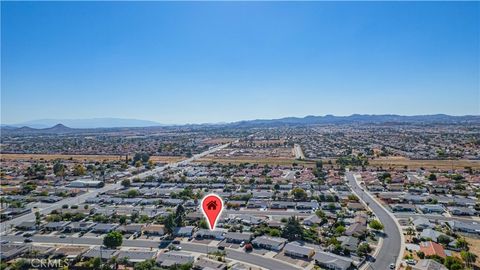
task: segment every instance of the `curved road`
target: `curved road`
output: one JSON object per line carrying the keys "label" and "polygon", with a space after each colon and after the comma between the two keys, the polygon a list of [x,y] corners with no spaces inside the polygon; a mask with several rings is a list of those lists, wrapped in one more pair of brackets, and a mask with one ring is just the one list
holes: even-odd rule
{"label": "curved road", "polygon": [[376,257],[376,261],[370,264],[370,268],[366,269],[381,270],[389,269],[389,265],[392,263],[396,263],[398,265],[401,259],[400,254],[402,246],[402,236],[396,222],[389,212],[380,205],[368,194],[362,189],[351,172],[347,172],[346,175],[347,180],[353,190],[371,209],[383,224],[384,226],[384,232],[386,235],[384,238],[382,247]]}

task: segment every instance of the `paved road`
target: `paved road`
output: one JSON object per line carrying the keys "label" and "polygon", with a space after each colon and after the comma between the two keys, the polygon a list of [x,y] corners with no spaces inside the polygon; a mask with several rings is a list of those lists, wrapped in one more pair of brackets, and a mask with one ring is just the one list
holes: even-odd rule
{"label": "paved road", "polygon": [[293,151],[296,159],[305,159],[305,157],[301,147],[299,144],[295,144],[294,147]]}
{"label": "paved road", "polygon": [[[248,253],[242,251],[238,251],[226,248],[226,257],[229,258],[240,261],[247,262],[247,263],[257,265],[264,268],[271,269],[285,270],[294,269],[301,269],[290,264],[284,263],[278,260],[265,257]],[[210,247],[206,245],[190,243],[181,243],[182,250],[193,252],[204,253],[213,252],[218,249],[215,247]]]}
{"label": "paved road", "polygon": [[[290,264],[284,263],[278,260],[240,251],[231,250],[227,248],[226,250],[226,257],[232,259],[252,264],[269,269],[289,270],[291,269],[296,270],[300,269]],[[72,244],[83,245],[98,246],[102,245],[102,238],[80,237],[72,237],[60,238],[57,236],[45,236],[39,235],[31,237],[34,243],[63,244]],[[204,244],[186,243],[181,243],[180,245],[183,251],[187,251],[206,254],[217,250],[217,247],[210,247]],[[122,246],[126,247],[149,248],[158,248],[159,241],[135,239],[136,240],[124,240]],[[20,236],[9,235],[1,238],[5,240],[13,242],[23,242],[24,237]]]}
{"label": "paved road", "polygon": [[[53,210],[61,208],[64,204],[69,206],[74,205],[78,205],[86,201],[87,199],[95,197],[100,193],[115,189],[118,189],[122,186],[118,183],[119,184],[106,184],[103,188],[97,189],[91,189],[87,192],[83,194],[76,197],[68,198],[59,201],[55,203],[49,205],[43,208],[43,204],[38,208],[38,212],[42,214],[48,214]],[[229,146],[229,144],[224,144],[210,149],[199,154],[195,155],[190,158],[174,163],[165,165],[161,167],[157,167],[151,170],[129,177],[130,181],[136,178],[144,178],[148,176],[154,175],[168,168],[177,167],[177,166],[187,164],[197,159],[214,152],[220,150]],[[25,221],[31,221],[35,220],[35,213],[33,212],[28,214],[20,216],[10,220],[0,223],[0,234],[11,228],[13,226],[15,226]]]}
{"label": "paved road", "polygon": [[386,234],[380,251],[376,257],[376,261],[370,265],[368,269],[381,270],[389,269],[389,265],[392,263],[399,262],[399,258],[402,245],[402,239],[398,228],[394,219],[388,212],[388,211],[381,206],[362,189],[351,172],[346,172],[346,179],[356,194],[358,194],[363,201],[366,202],[375,214],[384,225],[384,233]]}

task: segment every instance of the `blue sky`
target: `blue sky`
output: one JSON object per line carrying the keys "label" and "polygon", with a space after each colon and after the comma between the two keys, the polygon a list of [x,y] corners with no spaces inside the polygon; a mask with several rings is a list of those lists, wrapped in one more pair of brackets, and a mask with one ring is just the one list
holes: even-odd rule
{"label": "blue sky", "polygon": [[232,121],[248,119],[330,114],[345,115],[356,113],[380,114],[389,113],[409,115],[443,113],[456,115],[480,114],[480,2],[470,2],[212,2],[2,2],[1,9],[1,123],[16,123],[33,119],[111,117],[147,119],[165,123],[194,123]]}

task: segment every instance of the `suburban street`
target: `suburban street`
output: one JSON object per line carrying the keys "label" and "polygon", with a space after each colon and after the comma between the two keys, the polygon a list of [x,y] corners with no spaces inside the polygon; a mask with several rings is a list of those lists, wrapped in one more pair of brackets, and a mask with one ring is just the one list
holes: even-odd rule
{"label": "suburban street", "polygon": [[[232,259],[260,266],[261,267],[269,269],[280,269],[284,270],[297,269],[301,269],[289,264],[284,263],[278,260],[240,251],[233,250],[226,248],[226,257]],[[38,235],[31,237],[34,243],[59,244],[70,244],[81,245],[98,246],[102,245],[102,238],[82,237],[71,237],[59,238],[59,236],[47,236]],[[204,244],[188,243],[181,243],[182,250],[187,251],[206,254],[217,250],[217,247],[210,247]],[[134,240],[124,240],[122,246],[125,247],[148,248],[158,248],[159,242],[157,241],[136,239]],[[24,238],[23,236],[9,235],[1,238],[5,240],[13,242],[23,242]]]}
{"label": "suburban street", "polygon": [[368,269],[381,270],[389,269],[389,265],[400,261],[399,259],[402,243],[400,232],[395,221],[388,212],[364,191],[360,186],[351,172],[346,172],[346,178],[352,189],[356,193],[359,195],[360,199],[367,203],[375,214],[384,225],[384,232],[386,235],[383,241],[383,244],[380,251],[376,257],[376,261],[372,263]]}

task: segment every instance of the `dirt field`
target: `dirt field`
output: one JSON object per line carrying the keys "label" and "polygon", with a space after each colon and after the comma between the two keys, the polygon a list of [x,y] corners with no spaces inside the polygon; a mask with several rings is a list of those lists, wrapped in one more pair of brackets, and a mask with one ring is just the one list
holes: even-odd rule
{"label": "dirt field", "polygon": [[[109,161],[120,160],[124,160],[126,156],[106,155],[73,155],[51,154],[0,154],[0,158],[3,160],[53,160],[58,159],[67,160],[71,158],[76,161],[102,161],[106,160]],[[168,163],[172,163],[183,159],[183,157],[175,156],[151,156],[150,159],[155,162]]]}
{"label": "dirt field", "polygon": [[223,158],[209,157],[204,158],[200,158],[197,162],[206,163],[215,161],[222,164],[226,164],[230,163],[235,164],[245,163],[258,164],[279,165],[283,165],[290,166],[294,163],[308,167],[316,166],[314,162],[305,161],[301,161],[293,159],[275,158],[237,158]]}
{"label": "dirt field", "polygon": [[384,168],[394,167],[395,168],[402,168],[407,165],[409,169],[414,169],[422,167],[429,169],[463,169],[466,167],[471,167],[474,169],[480,169],[480,160],[411,160],[403,158],[391,157],[393,158],[386,158],[370,160],[369,161],[370,166],[381,166]]}

